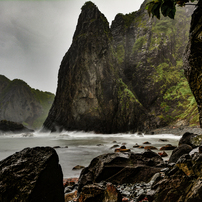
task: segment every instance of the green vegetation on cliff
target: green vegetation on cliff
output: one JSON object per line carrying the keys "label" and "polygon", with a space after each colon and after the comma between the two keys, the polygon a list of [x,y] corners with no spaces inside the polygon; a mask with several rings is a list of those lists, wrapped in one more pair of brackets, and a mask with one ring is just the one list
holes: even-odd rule
{"label": "green vegetation on cliff", "polygon": [[0,81],[1,85],[0,92],[0,120],[6,120],[21,123],[29,128],[35,129],[39,129],[42,125],[44,121],[48,114],[50,108],[52,104],[54,98],[53,94],[48,92],[44,92],[31,88],[28,84],[23,81],[19,79],[15,79],[11,81],[4,76],[0,75]]}

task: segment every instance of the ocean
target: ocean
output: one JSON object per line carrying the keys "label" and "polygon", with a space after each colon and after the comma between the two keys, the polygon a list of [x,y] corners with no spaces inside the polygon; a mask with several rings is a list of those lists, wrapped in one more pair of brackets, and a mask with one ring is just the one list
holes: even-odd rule
{"label": "ocean", "polygon": [[[137,148],[133,148],[134,144],[142,145],[147,141],[151,143],[151,145],[157,147],[159,150],[163,145],[170,144],[177,146],[179,140],[182,136],[178,136],[169,134],[151,135],[127,134],[97,134],[93,133],[79,132],[75,131],[71,132],[66,131],[61,133],[38,133],[38,132],[27,134],[24,133],[20,134],[8,134],[0,136],[0,161],[7,157],[27,147],[45,146],[56,147],[60,147],[55,149],[59,157],[59,162],[62,167],[64,178],[79,177],[81,170],[73,170],[71,169],[77,165],[88,166],[93,158],[99,155],[106,153],[114,152],[114,148],[110,149],[113,145],[118,144],[121,146],[123,144],[132,151],[139,153],[144,151],[144,149]],[[170,155],[172,151],[165,151]],[[166,141],[160,141],[160,139],[168,140]],[[168,156],[163,159],[167,160]],[[152,151],[160,152],[156,150]]]}

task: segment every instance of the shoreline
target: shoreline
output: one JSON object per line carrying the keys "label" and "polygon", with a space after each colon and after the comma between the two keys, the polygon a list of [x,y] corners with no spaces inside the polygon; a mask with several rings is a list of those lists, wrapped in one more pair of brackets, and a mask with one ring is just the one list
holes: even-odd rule
{"label": "shoreline", "polygon": [[145,133],[145,135],[154,134],[152,135],[161,134],[171,134],[179,136],[181,136],[186,132],[188,132],[200,135],[201,133],[202,135],[202,128],[198,127],[180,126],[182,127],[168,126],[166,127],[160,128],[152,130],[151,130],[147,133]]}

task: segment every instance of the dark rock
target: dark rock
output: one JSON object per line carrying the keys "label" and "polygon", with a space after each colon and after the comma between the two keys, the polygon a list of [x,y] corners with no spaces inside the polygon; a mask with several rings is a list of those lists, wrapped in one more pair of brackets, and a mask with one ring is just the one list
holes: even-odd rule
{"label": "dark rock", "polygon": [[62,147],[58,146],[54,146],[53,148],[55,149],[60,148]]}
{"label": "dark rock", "polygon": [[169,163],[176,163],[179,158],[183,155],[185,154],[189,154],[190,151],[192,151],[192,147],[190,145],[186,144],[181,144],[181,145],[173,150],[171,155],[169,159]]}
{"label": "dark rock", "polygon": [[137,143],[132,147],[135,148],[139,147],[139,145]]}
{"label": "dark rock", "polygon": [[201,33],[202,26],[201,22],[202,18],[201,14],[202,10],[202,4],[201,0],[199,0],[192,16],[188,43],[184,56],[184,63],[183,68],[184,66],[184,73],[189,83],[190,88],[194,96],[197,103],[199,118],[199,123],[201,128],[202,126],[202,109],[201,105],[202,105],[201,91],[201,87],[200,76],[202,72],[201,65],[202,60],[201,56],[202,50],[201,51],[202,41],[198,40]]}
{"label": "dark rock", "polygon": [[134,183],[144,181],[148,182],[153,175],[158,172],[164,167],[164,163],[161,157],[157,154],[151,151],[147,151],[141,154],[139,153],[137,154],[132,152],[122,153],[120,152],[116,153],[112,153],[101,155],[93,159],[88,167],[84,168],[81,173],[79,179],[79,187],[78,191],[80,192],[83,186],[97,182],[106,181],[117,184],[130,183]]}
{"label": "dark rock", "polygon": [[122,200],[121,194],[120,193],[113,184],[109,183],[107,183],[106,186],[104,186],[97,184],[86,185],[83,187],[78,199],[77,202],[101,202],[105,201],[114,202],[121,202]]}
{"label": "dark rock", "polygon": [[181,146],[179,145],[185,144],[189,145],[194,148],[197,146],[192,143],[192,138],[196,136],[197,136],[197,134],[186,132],[186,134],[185,132],[179,141],[178,145]]}
{"label": "dark rock", "polygon": [[122,148],[118,148],[114,150],[116,151],[114,152],[130,152],[130,149]]}
{"label": "dark rock", "polygon": [[1,120],[0,123],[0,134],[1,132],[5,133],[9,133],[10,132],[15,133],[34,132],[34,130],[29,129],[22,125],[22,124],[10,121],[5,120]]}
{"label": "dark rock", "polygon": [[58,163],[59,159],[57,154],[53,148],[47,147],[36,147],[34,148],[27,148],[8,157],[0,162],[0,201],[4,202],[13,201],[23,201],[30,202],[41,201],[60,202],[64,202],[63,174],[62,173],[61,167]]}
{"label": "dark rock", "polygon": [[154,201],[157,202],[174,202],[172,201],[178,202],[185,201],[183,202],[201,201],[202,199],[202,191],[201,193],[202,187],[202,183],[201,179],[202,175],[201,171],[202,167],[202,154],[198,153],[196,153],[191,157],[190,155],[186,154],[180,157],[181,158],[177,161],[175,165],[170,171],[165,173],[165,177],[156,184],[153,188],[156,192],[154,197]]}
{"label": "dark rock", "polygon": [[111,147],[109,148],[112,149],[120,146],[117,144],[115,145],[114,145]]}
{"label": "dark rock", "polygon": [[162,157],[167,157],[169,155],[164,151],[162,152],[157,153]]}
{"label": "dark rock", "polygon": [[65,202],[68,202],[74,200],[74,202],[77,198],[77,190],[76,190],[71,193],[66,193],[65,196]]}
{"label": "dark rock", "polygon": [[159,150],[155,147],[153,146],[145,146],[144,149],[146,150],[150,149],[148,150]]}
{"label": "dark rock", "polygon": [[170,144],[168,144],[166,145],[161,147],[160,150],[173,150],[177,147]]}
{"label": "dark rock", "polygon": [[105,146],[102,144],[97,144],[97,146]]}
{"label": "dark rock", "polygon": [[142,144],[151,144],[151,143],[147,141]]}
{"label": "dark rock", "polygon": [[86,167],[79,165],[76,166],[72,168],[74,169],[71,170],[80,170]]}
{"label": "dark rock", "polygon": [[78,178],[67,178],[63,179],[63,185],[64,187],[68,186],[72,186],[78,183]]}
{"label": "dark rock", "polygon": [[168,140],[166,139],[159,139],[160,142],[168,142]]}
{"label": "dark rock", "polygon": [[202,146],[199,146],[199,153],[202,153]]}

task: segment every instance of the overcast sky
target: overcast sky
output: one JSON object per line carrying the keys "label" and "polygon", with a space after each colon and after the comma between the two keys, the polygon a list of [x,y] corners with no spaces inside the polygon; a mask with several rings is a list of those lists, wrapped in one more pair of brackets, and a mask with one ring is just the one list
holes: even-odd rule
{"label": "overcast sky", "polygon": [[[0,2],[0,74],[4,75],[12,80],[16,78],[24,80],[30,86],[37,89],[54,93],[56,92],[58,71],[62,59],[64,55],[68,50],[71,44],[73,35],[76,27],[77,21],[83,5],[87,0],[25,0],[19,1],[17,0],[9,1],[4,0]],[[138,10],[143,2],[143,0],[93,0],[92,2],[96,4],[101,12],[106,16],[110,24],[117,13],[121,13],[125,14]]]}

